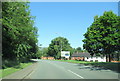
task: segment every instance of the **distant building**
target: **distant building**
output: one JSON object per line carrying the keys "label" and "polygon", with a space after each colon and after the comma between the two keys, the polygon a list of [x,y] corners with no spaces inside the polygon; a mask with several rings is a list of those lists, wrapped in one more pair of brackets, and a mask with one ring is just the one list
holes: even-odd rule
{"label": "distant building", "polygon": [[106,57],[100,56],[94,56],[96,55],[93,56],[89,55],[91,54],[86,52],[84,53],[76,53],[72,54],[71,59],[71,60],[75,60],[86,61],[99,62],[106,62]]}
{"label": "distant building", "polygon": [[49,59],[47,60],[54,60],[54,57],[41,57],[41,59],[45,60]]}
{"label": "distant building", "polygon": [[47,59],[52,60],[54,60],[54,57],[47,57]]}
{"label": "distant building", "polygon": [[41,59],[46,60],[48,58],[46,57],[41,57]]}
{"label": "distant building", "polygon": [[77,60],[84,61],[86,56],[87,58],[91,57],[89,53],[74,53],[73,55],[72,53],[71,60]]}
{"label": "distant building", "polygon": [[70,51],[61,51],[61,58],[69,59],[70,55]]}

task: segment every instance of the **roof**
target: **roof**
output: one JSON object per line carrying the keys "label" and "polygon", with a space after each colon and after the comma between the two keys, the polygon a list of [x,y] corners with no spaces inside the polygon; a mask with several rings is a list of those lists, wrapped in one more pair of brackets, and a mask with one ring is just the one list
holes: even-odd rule
{"label": "roof", "polygon": [[75,53],[70,56],[72,57],[91,57],[90,53],[84,52],[86,53]]}

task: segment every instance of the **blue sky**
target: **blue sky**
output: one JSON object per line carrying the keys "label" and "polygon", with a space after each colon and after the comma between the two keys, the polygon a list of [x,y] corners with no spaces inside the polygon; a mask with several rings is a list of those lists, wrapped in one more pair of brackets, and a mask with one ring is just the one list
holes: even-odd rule
{"label": "blue sky", "polygon": [[64,37],[68,39],[70,44],[73,48],[82,47],[83,43],[82,41],[84,38],[83,34],[87,31],[87,29],[92,23],[94,19],[94,16],[98,15],[100,16],[102,15],[104,11],[108,11],[111,10],[116,14],[118,14],[118,3],[116,2],[31,2],[30,4],[31,14],[32,16],[36,16],[35,23],[35,25],[38,29],[38,36],[39,34],[38,40],[39,40],[38,44],[42,44],[42,47],[48,47],[51,42],[51,40],[59,36],[60,36]]}

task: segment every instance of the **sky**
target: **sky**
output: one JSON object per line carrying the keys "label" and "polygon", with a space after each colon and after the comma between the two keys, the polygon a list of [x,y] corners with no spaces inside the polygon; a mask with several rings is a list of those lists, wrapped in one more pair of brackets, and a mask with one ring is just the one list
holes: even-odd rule
{"label": "sky", "polygon": [[32,2],[28,5],[30,5],[31,14],[32,16],[36,16],[35,21],[35,25],[38,29],[38,45],[42,44],[42,47],[48,47],[51,42],[54,38],[59,37],[59,36],[67,38],[70,44],[73,48],[81,47],[81,48],[83,47],[83,43],[82,41],[84,38],[83,34],[85,34],[87,30],[88,26],[89,28],[92,23],[93,23],[94,17],[94,16],[98,15],[99,16],[103,15],[104,11],[108,11],[112,10],[115,14],[118,14],[118,3],[116,2]]}

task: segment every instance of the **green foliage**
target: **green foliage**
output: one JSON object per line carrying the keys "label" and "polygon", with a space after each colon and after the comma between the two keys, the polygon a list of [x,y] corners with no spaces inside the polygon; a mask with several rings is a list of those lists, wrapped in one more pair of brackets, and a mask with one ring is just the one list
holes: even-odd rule
{"label": "green foliage", "polygon": [[47,56],[48,48],[39,48],[37,54],[38,59],[39,58],[42,57],[46,57]]}
{"label": "green foliage", "polygon": [[72,48],[71,50],[71,54],[84,52],[87,52],[87,50],[84,50],[80,47],[76,47],[78,48]]}
{"label": "green foliage", "polygon": [[77,47],[79,48],[76,48],[76,50],[81,51],[82,50],[81,47]]}
{"label": "green foliage", "polygon": [[90,27],[88,28],[86,33],[84,34],[85,38],[83,41],[84,43],[83,48],[84,46],[84,50],[85,49],[92,54],[98,54],[96,53],[105,54],[110,54],[116,51],[120,51],[120,47],[119,49],[120,45],[120,24],[119,20],[120,22],[120,17],[119,17],[111,11],[107,12],[104,12],[103,16],[97,17],[99,16],[95,16],[94,19],[94,21]]}
{"label": "green foliage", "polygon": [[13,67],[11,67],[4,69],[0,70],[1,72],[2,70],[2,74],[0,74],[1,75],[0,78],[2,78],[11,74],[22,69],[27,67],[28,66],[32,65],[33,63],[34,62],[29,62],[27,63],[20,63],[20,64]]}
{"label": "green foliage", "polygon": [[81,47],[77,47],[75,50],[75,52],[80,53],[78,52],[83,52],[82,48]]}
{"label": "green foliage", "polygon": [[[2,18],[2,7],[0,7],[0,26],[1,28]],[[2,2],[0,0],[0,6],[2,6]]]}
{"label": "green foliage", "polygon": [[13,60],[13,59],[19,62],[23,62],[26,61],[35,56],[36,53],[38,48],[37,47],[36,42],[37,44],[37,30],[35,26],[34,28],[34,18],[36,17],[31,16],[30,13],[29,7],[28,3],[24,2],[3,2],[2,5],[2,28],[3,26],[2,31],[3,38],[2,39],[3,49],[2,53],[3,51],[3,60]]}
{"label": "green foliage", "polygon": [[51,43],[48,48],[48,56],[52,56],[56,58],[60,58],[60,54],[62,54],[59,52],[64,51],[72,51],[72,48],[68,42],[68,40],[66,38],[62,37],[58,37],[54,39],[51,41]]}

